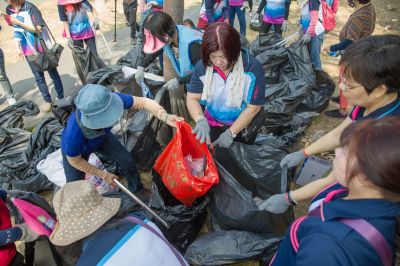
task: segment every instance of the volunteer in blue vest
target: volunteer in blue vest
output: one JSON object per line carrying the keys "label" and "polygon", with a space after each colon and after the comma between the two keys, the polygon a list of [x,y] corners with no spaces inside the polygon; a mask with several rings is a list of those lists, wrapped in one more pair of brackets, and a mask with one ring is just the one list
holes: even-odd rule
{"label": "volunteer in blue vest", "polygon": [[327,187],[316,196],[312,201],[308,216],[304,216],[296,220],[289,228],[287,233],[270,265],[299,265],[316,266],[325,265],[372,266],[381,265],[388,266],[395,265],[396,251],[395,247],[397,219],[400,214],[400,117],[387,117],[382,119],[368,119],[354,124],[346,128],[340,136],[340,148],[336,149],[333,164],[333,175],[336,183]]}
{"label": "volunteer in blue vest", "polygon": [[[265,101],[265,81],[264,72],[260,62],[249,54],[248,50],[241,50],[240,34],[231,26],[221,21],[208,26],[204,34],[202,45],[202,59],[196,66],[193,72],[191,80],[188,86],[187,98],[187,106],[190,114],[196,125],[193,132],[201,143],[207,142],[225,148],[229,148],[233,141],[245,142],[242,137],[242,131],[253,119],[261,109]],[[254,142],[252,138],[248,143]]]}
{"label": "volunteer in blue vest", "polygon": [[159,56],[166,53],[174,68],[178,77],[167,81],[164,87],[171,91],[178,89],[179,85],[187,84],[190,80],[191,73],[194,66],[201,58],[201,42],[203,35],[200,31],[189,28],[183,25],[176,25],[172,18],[167,14],[163,12],[153,12],[146,17],[143,26],[143,51],[145,55],[139,59],[137,70],[135,74],[135,78],[138,83],[144,78],[144,69]]}
{"label": "volunteer in blue vest", "polygon": [[260,34],[267,34],[270,30],[273,25],[274,31],[282,36],[282,32],[286,32],[288,28],[288,19],[291,1],[292,0],[261,0],[257,12],[253,18],[253,22],[257,22],[259,19],[261,13],[264,9],[260,31]]}
{"label": "volunteer in blue vest", "polygon": [[229,9],[228,0],[204,0],[200,10],[200,13],[197,27],[200,29],[205,30],[207,26],[215,22],[222,22],[229,23]]}
{"label": "volunteer in blue vest", "polygon": [[[330,151],[340,146],[340,136],[346,127],[363,119],[381,119],[388,116],[400,117],[400,56],[398,52],[400,48],[400,36],[394,35],[381,35],[366,37],[361,39],[348,46],[339,63],[340,67],[343,69],[342,80],[339,87],[349,103],[355,107],[349,116],[337,127],[310,145],[298,151],[289,154],[283,158],[280,164],[282,168],[287,167],[289,168],[299,166],[307,157],[325,152]],[[290,205],[295,205],[297,202],[310,199],[319,191],[324,187],[335,181],[331,173],[328,177],[317,180],[289,193],[273,195],[262,204],[260,205],[260,209],[266,210],[274,213],[284,213]]]}
{"label": "volunteer in blue vest", "polygon": [[[298,0],[298,5],[301,10],[300,21],[300,25],[301,29],[300,31],[302,35],[301,39],[303,43],[309,43],[309,49],[311,61],[314,70],[322,70],[321,58],[320,60],[321,47],[324,41],[325,29],[322,22],[323,20],[322,5],[320,4],[320,0]],[[336,14],[338,7],[338,0],[326,0],[327,4],[331,7],[332,11]]]}
{"label": "volunteer in blue vest", "polygon": [[75,265],[79,266],[94,265],[116,265],[120,266],[159,265],[184,266],[188,265],[181,254],[167,241],[157,226],[138,213],[134,213],[137,209],[130,199],[114,197],[102,197],[93,185],[87,181],[77,181],[68,183],[57,192],[53,199],[54,210],[58,218],[56,226],[50,237],[50,241],[54,244],[62,261],[61,265]]}
{"label": "volunteer in blue vest", "polygon": [[164,108],[154,101],[150,99],[141,97],[134,97],[129,95],[118,93],[112,93],[106,88],[100,85],[87,84],[80,91],[75,101],[77,110],[72,113],[68,119],[66,126],[62,133],[61,144],[61,149],[63,157],[63,164],[67,182],[71,182],[85,179],[85,173],[101,177],[108,183],[115,187],[114,179],[118,179],[118,176],[108,172],[104,172],[96,167],[88,163],[88,159],[91,153],[100,153],[105,157],[117,163],[121,173],[128,180],[128,188],[134,193],[142,187],[140,181],[139,174],[131,155],[111,132],[112,127],[119,121],[123,114],[124,110],[133,109],[145,109],[162,121],[171,126],[175,126],[176,122],[182,119],[174,115],[169,115]]}

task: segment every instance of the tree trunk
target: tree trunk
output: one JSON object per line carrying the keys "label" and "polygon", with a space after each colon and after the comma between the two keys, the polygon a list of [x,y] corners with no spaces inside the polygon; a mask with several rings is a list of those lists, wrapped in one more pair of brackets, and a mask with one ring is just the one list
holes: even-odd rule
{"label": "tree trunk", "polygon": [[[181,85],[178,90],[170,93],[172,113],[178,115],[182,117],[187,121],[189,121],[188,113],[186,107],[184,89]],[[184,0],[165,0],[164,2],[163,11],[170,15],[172,17],[176,24],[183,24],[184,4]],[[177,75],[167,55],[164,52],[164,76],[165,82],[178,76]]]}

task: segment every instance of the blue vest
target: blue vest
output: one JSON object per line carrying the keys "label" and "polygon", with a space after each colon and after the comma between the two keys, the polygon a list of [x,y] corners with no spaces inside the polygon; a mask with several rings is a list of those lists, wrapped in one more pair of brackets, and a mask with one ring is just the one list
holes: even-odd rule
{"label": "blue vest", "polygon": [[179,77],[183,77],[189,75],[194,67],[190,60],[189,48],[192,43],[195,42],[201,43],[203,35],[200,31],[192,29],[182,25],[177,25],[178,39],[178,46],[179,60],[174,55],[170,44],[164,46],[164,50],[168,56],[175,70]]}

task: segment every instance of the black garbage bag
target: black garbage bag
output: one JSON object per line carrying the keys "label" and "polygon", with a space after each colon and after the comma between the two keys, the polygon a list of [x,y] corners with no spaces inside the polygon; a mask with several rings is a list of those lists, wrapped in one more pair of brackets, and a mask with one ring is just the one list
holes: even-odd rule
{"label": "black garbage bag", "polygon": [[89,73],[90,72],[95,71],[101,68],[106,67],[105,63],[99,58],[97,54],[92,53],[90,49],[86,49],[76,46],[72,47],[70,46],[71,51],[78,75],[82,82],[82,84],[86,84],[87,77]]}
{"label": "black garbage bag", "polygon": [[[162,81],[156,81],[149,79],[145,78],[144,80],[145,84],[149,87],[153,94],[154,95],[155,95],[157,91],[161,89],[161,87],[166,83]],[[163,72],[159,64],[155,62],[152,62],[145,70],[145,72],[148,73],[154,74],[159,76],[163,76]]]}
{"label": "black garbage bag", "polygon": [[[219,184],[216,184],[213,189],[214,193],[210,206],[212,226],[214,231],[227,230],[237,230],[265,234],[271,234],[282,235],[293,220],[293,211],[291,207],[285,214],[274,214],[264,211],[259,211],[253,197],[257,196],[266,199],[271,194],[281,193],[281,173],[279,165],[279,161],[284,155],[283,151],[278,152],[274,146],[270,148],[266,145],[259,146],[257,150],[246,151],[248,147],[241,146],[246,144],[237,144],[239,146],[229,151],[222,149],[216,149],[214,155],[218,170],[220,179]],[[262,149],[268,149],[270,152],[263,152]],[[260,156],[256,152],[265,153]],[[256,172],[260,176],[253,176]],[[233,152],[239,152],[233,156]]]}
{"label": "black garbage bag", "polygon": [[289,60],[288,53],[286,47],[276,47],[278,48],[270,49],[266,50],[256,56],[256,60],[257,58],[261,63],[263,65],[264,69],[272,68],[273,67],[277,67],[286,62]]}
{"label": "black garbage bag", "polygon": [[308,96],[304,99],[297,109],[298,112],[321,112],[327,108],[329,104],[330,98],[333,94],[335,89],[335,84],[331,77],[326,72],[321,70],[317,70],[315,74],[316,78],[316,86],[313,86],[311,91]]}
{"label": "black garbage bag", "polygon": [[189,264],[196,265],[223,265],[252,259],[256,259],[268,250],[270,254],[273,254],[277,248],[281,240],[281,238],[270,235],[263,235],[251,232],[230,230],[232,231],[225,231],[211,232],[200,237],[188,247],[185,254],[185,258]]}
{"label": "black garbage bag", "polygon": [[264,105],[264,109],[267,113],[282,114],[290,114],[296,111],[296,108],[307,98],[314,87],[314,85],[302,79],[293,79],[293,80],[272,85],[267,85],[265,95],[266,93],[266,104]]}
{"label": "black garbage bag", "polygon": [[313,75],[313,70],[309,53],[309,51],[306,45],[301,43],[301,41],[297,41],[289,46],[287,50],[288,52],[289,61],[292,68],[288,74],[290,74],[289,79],[293,78],[293,76],[297,78],[300,78],[308,76]]}
{"label": "black garbage bag", "polygon": [[0,179],[1,187],[6,190],[18,190],[36,192],[52,188],[53,184],[35,168],[39,161],[47,157],[47,155],[53,152],[60,147],[60,139],[62,127],[58,122],[56,118],[48,118],[38,124],[33,133],[20,129],[2,129],[6,135],[5,139],[0,145]]}
{"label": "black garbage bag", "polygon": [[173,196],[163,184],[160,176],[153,170],[153,181],[151,190],[151,194],[149,206],[164,220],[169,223],[170,228],[166,228],[156,220],[154,220],[163,233],[167,240],[172,244],[180,251],[184,253],[189,245],[196,239],[205,222],[207,216],[206,207],[209,202],[209,198],[207,195],[197,199],[191,206],[186,206],[181,203],[175,198]]}
{"label": "black garbage bag", "polygon": [[4,109],[4,110],[0,111],[0,126],[4,128],[23,128],[24,124],[23,117],[28,116],[36,116],[40,111],[38,107],[34,102],[30,101],[20,101],[15,104]]}
{"label": "black garbage bag", "polygon": [[118,60],[116,64],[118,65],[129,66],[127,67],[137,68],[138,58],[138,53],[139,55],[141,51],[138,51],[138,49],[135,45],[135,47],[129,50],[127,54],[123,56]]}
{"label": "black garbage bag", "polygon": [[118,65],[114,65],[112,66],[106,66],[97,70],[89,72],[88,76],[87,77],[87,83],[92,84],[97,84],[105,86],[111,85],[115,83],[121,82],[125,82],[125,76],[123,72],[122,71],[122,66]]}
{"label": "black garbage bag", "polygon": [[[127,141],[131,143],[134,142],[135,144],[131,150],[129,150],[134,158],[135,162],[139,169],[146,170],[150,170],[153,166],[156,159],[161,151],[162,146],[166,146],[172,138],[173,133],[171,128],[167,125],[153,116],[144,120],[142,116],[136,119],[132,119],[132,123],[145,123],[143,130],[139,135],[137,132],[131,135],[129,130],[125,132]],[[169,93],[165,88],[158,91],[154,100],[160,104],[169,114],[171,111]],[[140,114],[136,113],[135,115],[139,116]],[[138,128],[142,127],[138,124]],[[136,138],[136,141],[133,139]]]}
{"label": "black garbage bag", "polygon": [[267,50],[269,50],[275,48],[278,42],[282,41],[282,36],[278,34],[274,33],[269,33],[271,34],[262,35],[258,35],[256,39],[250,44],[250,46],[249,50],[251,55],[256,56],[261,53],[262,53]]}

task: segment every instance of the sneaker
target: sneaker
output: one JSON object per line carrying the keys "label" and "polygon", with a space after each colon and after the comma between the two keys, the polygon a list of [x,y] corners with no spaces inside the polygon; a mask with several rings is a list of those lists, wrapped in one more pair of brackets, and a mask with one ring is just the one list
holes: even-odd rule
{"label": "sneaker", "polygon": [[46,102],[42,105],[42,111],[45,112],[49,112],[51,111],[52,103]]}
{"label": "sneaker", "polygon": [[137,42],[136,38],[131,38],[130,43],[132,45],[136,45],[137,43]]}
{"label": "sneaker", "polygon": [[331,101],[335,103],[339,104],[340,100],[340,97],[338,96],[334,96],[330,98],[330,102]]}
{"label": "sneaker", "polygon": [[12,97],[13,98],[8,98],[7,101],[10,106],[11,106],[17,103],[16,99]]}
{"label": "sneaker", "polygon": [[325,114],[327,116],[333,118],[346,118],[347,116],[347,114],[345,114],[341,113],[339,109],[335,109],[335,110],[326,111]]}

